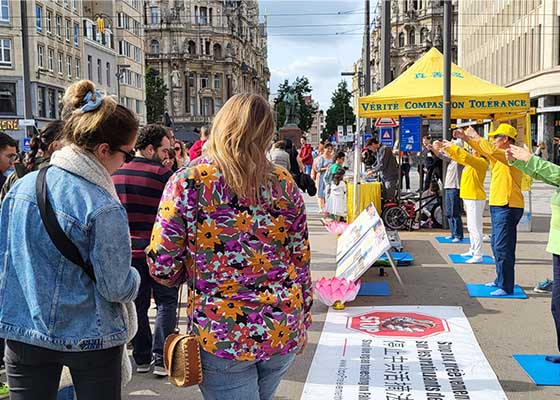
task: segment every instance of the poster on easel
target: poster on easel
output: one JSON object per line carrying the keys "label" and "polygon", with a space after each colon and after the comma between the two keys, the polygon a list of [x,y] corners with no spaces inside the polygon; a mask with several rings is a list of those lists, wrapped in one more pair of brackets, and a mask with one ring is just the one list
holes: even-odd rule
{"label": "poster on easel", "polygon": [[370,204],[353,222],[339,238],[337,242],[337,253],[336,260],[337,266],[335,275],[339,278],[344,278],[355,281],[373,265],[377,259],[391,248],[391,245],[382,220],[379,215],[374,205]]}

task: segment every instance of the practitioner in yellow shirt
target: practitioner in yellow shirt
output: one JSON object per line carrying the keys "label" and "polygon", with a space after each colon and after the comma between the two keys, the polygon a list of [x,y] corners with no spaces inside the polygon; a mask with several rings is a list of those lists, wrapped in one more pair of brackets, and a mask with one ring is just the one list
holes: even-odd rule
{"label": "practitioner in yellow shirt", "polygon": [[517,226],[523,214],[524,203],[521,188],[522,172],[510,166],[506,158],[506,151],[510,145],[515,143],[517,132],[515,128],[508,124],[500,124],[497,129],[489,134],[493,144],[481,137],[471,126],[466,132],[456,131],[455,136],[464,140],[474,149],[490,161],[492,174],[490,188],[490,206],[492,229],[492,239],[491,243],[496,265],[496,281],[486,284],[497,288],[491,293],[492,297],[513,294],[515,278],[514,270],[517,235]]}
{"label": "practitioner in yellow shirt", "polygon": [[[483,260],[482,246],[483,240],[483,213],[486,200],[486,193],[484,189],[484,182],[488,168],[488,161],[480,156],[475,150],[472,155],[456,144],[448,141],[438,142],[432,144],[437,151],[443,151],[450,158],[465,167],[462,172],[460,184],[460,198],[463,200],[467,217],[467,228],[469,232],[470,240],[470,248],[468,252],[460,254],[465,257],[470,256],[466,263],[477,263]],[[454,132],[454,137],[463,132],[462,129]]]}

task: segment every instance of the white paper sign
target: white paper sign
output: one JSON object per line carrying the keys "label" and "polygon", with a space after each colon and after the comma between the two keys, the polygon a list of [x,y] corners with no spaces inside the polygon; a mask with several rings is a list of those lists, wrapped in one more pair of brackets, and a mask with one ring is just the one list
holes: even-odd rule
{"label": "white paper sign", "polygon": [[460,307],[428,306],[388,306],[384,307],[351,307],[343,311],[329,310],[320,340],[303,391],[301,400],[508,400],[502,388],[478,344],[467,318]]}

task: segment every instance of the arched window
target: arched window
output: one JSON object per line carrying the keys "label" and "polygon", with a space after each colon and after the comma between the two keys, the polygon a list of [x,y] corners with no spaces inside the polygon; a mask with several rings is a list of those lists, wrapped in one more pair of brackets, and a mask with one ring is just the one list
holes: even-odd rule
{"label": "arched window", "polygon": [[425,44],[428,39],[428,29],[424,27],[424,28],[421,29],[420,36],[420,40],[421,44]]}
{"label": "arched window", "polygon": [[196,43],[192,40],[188,42],[188,53],[192,55],[196,54]]}
{"label": "arched window", "polygon": [[411,28],[408,33],[408,45],[415,45],[415,29],[413,28]]}
{"label": "arched window", "polygon": [[398,43],[400,48],[404,47],[405,43],[405,35],[402,31],[400,34],[399,32],[399,38]]}
{"label": "arched window", "polygon": [[221,59],[222,57],[222,46],[219,44],[214,44],[213,49],[213,54],[216,59]]}
{"label": "arched window", "polygon": [[151,41],[150,46],[150,50],[152,54],[159,54],[160,52],[160,45],[159,41],[158,41],[154,39],[154,40]]}

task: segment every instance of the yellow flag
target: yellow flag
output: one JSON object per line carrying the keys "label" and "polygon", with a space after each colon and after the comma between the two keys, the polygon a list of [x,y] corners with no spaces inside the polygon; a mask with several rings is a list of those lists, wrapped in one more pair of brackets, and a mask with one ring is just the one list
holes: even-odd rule
{"label": "yellow flag", "polygon": [[99,32],[104,33],[105,30],[105,26],[104,21],[102,17],[98,17],[96,23],[97,21],[97,28]]}

